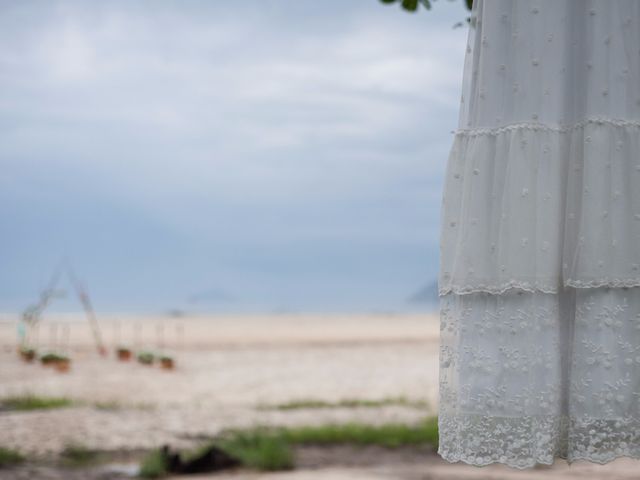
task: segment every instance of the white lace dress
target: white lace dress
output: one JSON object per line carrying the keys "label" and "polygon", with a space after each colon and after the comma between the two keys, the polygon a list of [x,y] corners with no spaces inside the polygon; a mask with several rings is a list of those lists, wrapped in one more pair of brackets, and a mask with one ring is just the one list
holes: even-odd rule
{"label": "white lace dress", "polygon": [[556,457],[605,463],[619,456],[640,457],[640,1],[636,0],[475,0],[465,62],[459,124],[450,153],[443,195],[439,286],[441,323],[439,433],[439,454],[446,460],[481,465],[497,462],[520,468],[553,463]]}

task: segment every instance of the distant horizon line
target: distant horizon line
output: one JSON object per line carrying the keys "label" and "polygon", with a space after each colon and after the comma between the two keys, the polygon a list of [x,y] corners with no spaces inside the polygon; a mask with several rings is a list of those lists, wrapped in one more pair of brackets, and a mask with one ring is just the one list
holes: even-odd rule
{"label": "distant horizon line", "polygon": [[[175,319],[195,317],[242,316],[285,316],[289,315],[330,316],[366,315],[381,316],[426,315],[437,313],[437,306],[428,307],[423,308],[403,309],[364,309],[342,310],[318,310],[310,309],[270,310],[262,309],[258,310],[196,311],[185,311],[179,314],[172,314],[172,312],[123,310],[117,311],[95,311],[97,318],[105,317],[110,318],[119,316],[140,317],[165,317],[169,319]],[[75,310],[73,311],[53,311],[42,314],[42,318],[53,317],[86,317],[85,312]],[[0,323],[5,323],[5,317],[10,317],[14,321],[22,316],[22,312],[12,311],[0,311]]]}

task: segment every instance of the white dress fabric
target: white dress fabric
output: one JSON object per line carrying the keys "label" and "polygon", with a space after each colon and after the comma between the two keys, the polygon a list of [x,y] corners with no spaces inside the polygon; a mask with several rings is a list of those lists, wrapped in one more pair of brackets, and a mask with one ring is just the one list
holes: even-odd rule
{"label": "white dress fabric", "polygon": [[474,0],[465,62],[459,122],[448,161],[442,202],[439,285],[441,330],[439,423],[439,454],[446,460],[481,465],[497,462],[520,468],[553,463],[556,457],[605,463],[619,456],[640,457],[640,0]]}

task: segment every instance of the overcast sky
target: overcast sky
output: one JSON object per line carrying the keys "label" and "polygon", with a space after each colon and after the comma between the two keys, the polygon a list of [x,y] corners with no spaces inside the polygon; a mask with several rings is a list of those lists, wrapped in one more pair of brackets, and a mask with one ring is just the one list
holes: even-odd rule
{"label": "overcast sky", "polygon": [[60,259],[65,255],[88,286],[97,310],[161,312],[171,308],[227,310],[364,311],[414,309],[406,298],[436,280],[442,178],[457,118],[467,27],[451,28],[468,15],[461,1],[435,1],[434,10],[412,15],[374,0],[266,0],[61,2],[16,0],[0,2],[0,311],[17,312],[33,301]]}

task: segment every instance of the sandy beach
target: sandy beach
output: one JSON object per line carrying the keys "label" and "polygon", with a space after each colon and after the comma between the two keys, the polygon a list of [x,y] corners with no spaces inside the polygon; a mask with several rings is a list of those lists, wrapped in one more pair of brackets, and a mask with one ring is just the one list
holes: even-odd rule
{"label": "sandy beach", "polygon": [[[0,331],[0,398],[29,394],[69,398],[75,403],[70,407],[48,410],[0,412],[0,446],[39,456],[54,456],[71,443],[105,451],[149,450],[166,443],[176,447],[190,447],[226,428],[259,425],[318,425],[330,422],[360,421],[374,424],[392,421],[411,423],[437,413],[438,359],[438,320],[436,315],[288,315],[185,318],[119,316],[100,318],[101,333],[110,354],[103,358],[96,353],[89,328],[81,318],[55,317],[44,320],[37,337],[38,350],[65,350],[72,359],[71,371],[61,374],[39,364],[22,362],[15,353],[15,324],[5,318]],[[328,459],[326,451],[321,455],[308,448],[300,451],[297,471],[271,474],[252,472],[217,474],[214,478],[306,479],[425,478],[539,478],[540,469],[523,472],[500,466],[480,468],[447,464],[432,452],[417,450],[402,454],[359,451],[346,454],[344,448]],[[542,468],[548,478],[569,478],[579,474],[588,478],[602,478],[605,473],[613,478],[637,478],[638,462],[621,458],[606,466],[558,461],[553,467]],[[118,361],[112,352],[117,344],[171,355],[176,361],[175,369],[168,372],[157,367]],[[306,408],[285,410],[268,407],[307,399],[334,402],[344,399],[376,400],[401,397],[407,400],[406,404],[396,403],[374,407]]]}

